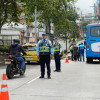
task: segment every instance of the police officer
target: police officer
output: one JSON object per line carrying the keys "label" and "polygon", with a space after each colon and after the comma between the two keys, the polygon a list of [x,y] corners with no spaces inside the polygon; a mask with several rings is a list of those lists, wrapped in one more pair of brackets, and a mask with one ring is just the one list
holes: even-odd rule
{"label": "police officer", "polygon": [[82,56],[83,58],[83,62],[84,60],[84,51],[85,47],[83,43],[81,43],[79,47],[80,59],[81,62],[82,60]]}
{"label": "police officer", "polygon": [[53,49],[51,41],[50,42],[47,38],[47,34],[45,33],[43,33],[42,36],[43,39],[38,42],[37,47],[37,55],[40,60],[41,74],[40,78],[44,78],[45,72],[45,63],[47,67],[47,71],[48,79],[52,78],[51,77],[51,73],[50,64],[50,58],[52,58],[54,53],[54,49]]}
{"label": "police officer", "polygon": [[57,37],[54,37],[54,43],[55,41],[54,48],[54,55],[56,68],[54,71],[56,72],[60,72],[61,70],[61,63],[60,58],[62,54],[62,48],[60,43],[59,42]]}

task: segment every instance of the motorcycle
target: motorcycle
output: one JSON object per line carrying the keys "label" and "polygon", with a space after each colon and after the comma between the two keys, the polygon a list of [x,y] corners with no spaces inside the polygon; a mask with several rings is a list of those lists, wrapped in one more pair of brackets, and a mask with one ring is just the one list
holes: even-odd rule
{"label": "motorcycle", "polygon": [[[24,75],[24,74],[26,70],[26,65],[24,63],[24,67],[21,71],[20,68],[21,63],[16,59],[16,57],[10,55],[9,57],[8,55],[8,59],[5,59],[5,63],[7,66],[6,70],[6,74],[8,78],[9,79],[11,79],[15,76],[13,75],[21,74],[19,75]],[[24,56],[23,59],[25,60]]]}

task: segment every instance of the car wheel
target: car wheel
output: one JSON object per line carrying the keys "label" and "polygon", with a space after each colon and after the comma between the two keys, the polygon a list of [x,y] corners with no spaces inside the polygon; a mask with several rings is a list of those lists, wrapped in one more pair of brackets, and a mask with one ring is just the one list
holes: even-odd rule
{"label": "car wheel", "polygon": [[38,64],[40,64],[40,61],[37,61]]}
{"label": "car wheel", "polygon": [[30,61],[27,61],[28,64],[30,64]]}

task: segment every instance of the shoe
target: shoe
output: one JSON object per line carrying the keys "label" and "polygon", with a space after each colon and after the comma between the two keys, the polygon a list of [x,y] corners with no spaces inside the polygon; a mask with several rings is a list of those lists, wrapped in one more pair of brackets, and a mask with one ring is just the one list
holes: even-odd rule
{"label": "shoe", "polygon": [[54,72],[57,72],[57,70],[54,70]]}
{"label": "shoe", "polygon": [[51,79],[50,75],[49,77],[48,75],[48,79]]}
{"label": "shoe", "polygon": [[40,76],[39,78],[44,78],[44,76]]}
{"label": "shoe", "polygon": [[56,72],[61,72],[61,70],[59,70]]}

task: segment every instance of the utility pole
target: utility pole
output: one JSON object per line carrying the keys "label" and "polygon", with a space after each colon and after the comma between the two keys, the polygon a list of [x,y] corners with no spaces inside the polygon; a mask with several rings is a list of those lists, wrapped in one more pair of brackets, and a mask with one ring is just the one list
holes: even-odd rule
{"label": "utility pole", "polygon": [[[37,6],[35,6],[35,33],[36,43],[37,41]],[[36,3],[36,0],[35,1]]]}
{"label": "utility pole", "polygon": [[81,14],[81,35],[83,38],[83,20],[82,11]]}

